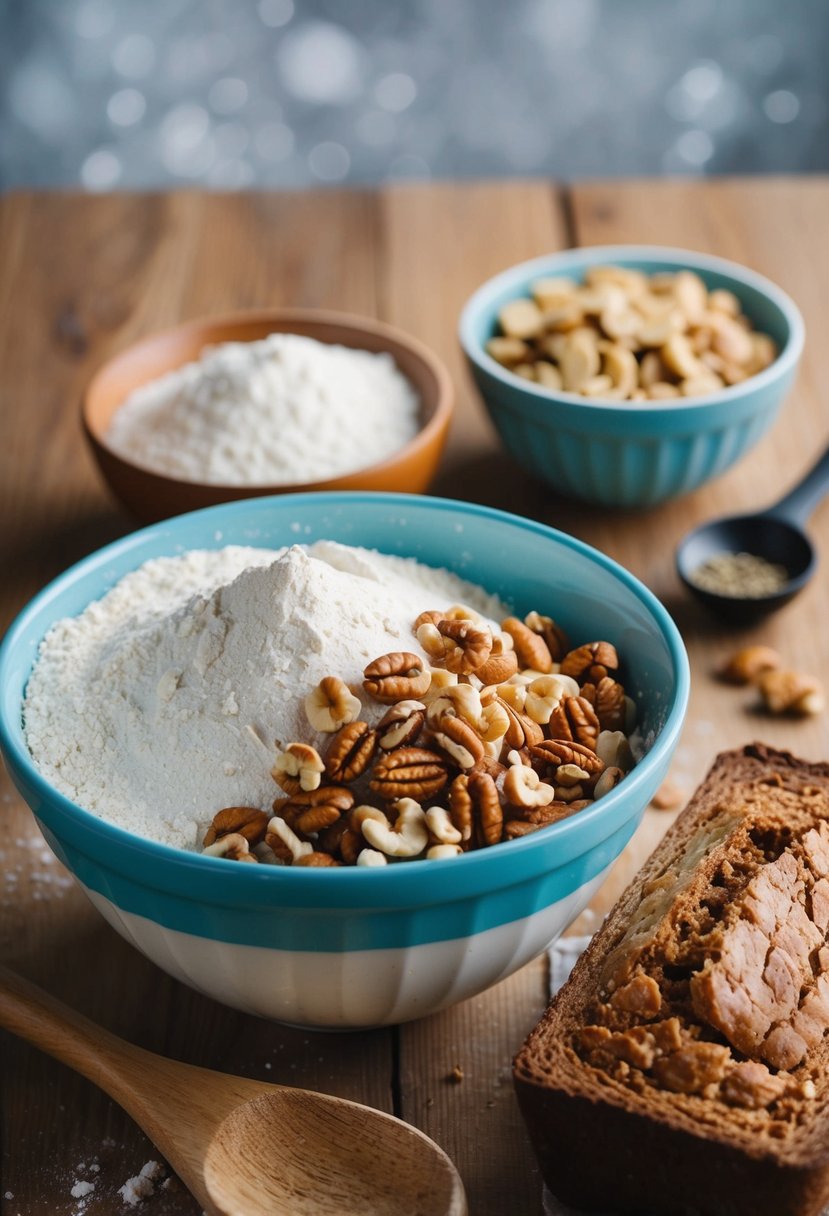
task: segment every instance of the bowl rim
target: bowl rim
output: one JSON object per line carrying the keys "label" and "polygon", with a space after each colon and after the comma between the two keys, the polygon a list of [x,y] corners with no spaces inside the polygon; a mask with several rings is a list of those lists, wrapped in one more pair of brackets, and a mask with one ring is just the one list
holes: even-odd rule
{"label": "bowl rim", "polygon": [[[672,753],[684,722],[690,687],[689,660],[679,629],[659,599],[640,580],[604,553],[561,531],[514,514],[473,503],[421,495],[344,491],[275,496],[220,504],[139,529],[89,554],[50,581],[17,615],[0,645],[0,689],[10,683],[12,657],[33,617],[87,573],[172,527],[171,542],[178,528],[204,521],[206,536],[230,516],[270,508],[300,510],[307,501],[332,507],[368,502],[388,508],[442,509],[519,527],[560,544],[608,572],[643,604],[665,641],[675,677],[675,689],[665,723],[645,756],[616,788],[580,813],[527,836],[421,866],[343,867],[322,872],[312,867],[244,866],[159,842],[132,832],[88,811],[57,790],[39,771],[26,746],[22,731],[22,700],[16,700],[18,720],[14,727],[7,719],[4,700],[0,698],[0,753],[11,759],[11,775],[20,770],[41,801],[50,803],[63,815],[122,856],[136,855],[202,878],[220,879],[225,895],[246,899],[258,892],[300,897],[317,896],[312,906],[325,906],[325,892],[332,894],[331,906],[341,900],[345,889],[371,906],[394,906],[414,884],[428,885],[428,875],[458,878],[452,885],[452,898],[459,898],[478,884],[494,858],[519,860],[553,842],[565,848],[582,831],[588,838],[599,819],[614,820],[614,809],[647,782],[649,772]],[[430,902],[443,902],[442,885],[435,881]],[[29,660],[26,683],[36,657],[38,642]],[[219,897],[217,885],[215,904],[229,902]],[[182,883],[180,895],[187,898],[187,887]],[[596,841],[574,854],[590,851]]]}
{"label": "bowl rim", "polygon": [[[687,408],[695,410],[714,409],[773,383],[795,367],[801,355],[805,339],[805,326],[801,312],[790,296],[767,277],[747,267],[716,255],[670,246],[628,244],[577,246],[517,263],[493,276],[478,287],[466,301],[460,315],[458,329],[459,340],[468,359],[488,374],[511,388],[520,390],[546,403],[561,401],[571,407],[581,407],[587,412],[616,411],[633,408],[638,415],[677,411]],[[607,262],[622,265],[641,261],[667,265],[678,263],[690,270],[707,270],[729,278],[735,283],[751,287],[768,298],[782,313],[788,325],[788,337],[771,365],[740,383],[707,395],[656,401],[636,402],[595,399],[562,390],[556,392],[514,375],[489,355],[475,337],[474,326],[490,295],[500,287],[515,283],[516,291],[527,287],[527,280],[544,271],[574,269]]]}
{"label": "bowl rim", "polygon": [[[194,493],[236,495],[255,490],[259,496],[307,492],[329,487],[337,488],[343,480],[392,473],[400,462],[417,455],[436,441],[450,421],[454,405],[454,388],[451,376],[443,360],[422,341],[393,325],[375,318],[335,310],[295,307],[277,307],[232,311],[191,318],[174,326],[149,332],[118,350],[97,367],[83,390],[81,401],[82,428],[91,445],[103,449],[109,457],[146,477],[168,486],[184,486]],[[143,347],[184,337],[193,331],[217,328],[273,323],[330,325],[353,331],[355,335],[368,332],[405,348],[433,374],[437,387],[435,406],[432,415],[410,440],[384,460],[314,481],[237,483],[207,482],[174,476],[134,460],[109,445],[106,434],[91,418],[91,403],[100,388],[100,383],[120,361],[133,358]],[[262,339],[240,337],[231,340],[242,342]],[[398,370],[416,392],[410,380],[398,366]],[[290,332],[279,328],[275,333]],[[395,357],[390,347],[386,352]]]}

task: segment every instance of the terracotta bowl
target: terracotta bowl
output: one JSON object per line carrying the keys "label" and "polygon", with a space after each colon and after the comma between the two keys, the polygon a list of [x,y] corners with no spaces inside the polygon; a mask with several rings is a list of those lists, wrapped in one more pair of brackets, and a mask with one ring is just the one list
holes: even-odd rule
{"label": "terracotta bowl", "polygon": [[[196,320],[140,340],[108,361],[95,375],[83,396],[82,415],[84,430],[104,478],[115,495],[135,517],[147,523],[232,500],[307,490],[362,490],[424,493],[434,475],[444,445],[453,406],[454,390],[446,367],[426,346],[399,330],[373,319],[315,310],[277,309]],[[107,434],[113,415],[132,391],[163,374],[197,359],[204,347],[230,341],[255,341],[275,332],[300,334],[324,342],[372,352],[388,352],[420,397],[420,429],[416,437],[385,461],[334,478],[318,481],[243,486],[182,480],[131,462],[108,447]]]}

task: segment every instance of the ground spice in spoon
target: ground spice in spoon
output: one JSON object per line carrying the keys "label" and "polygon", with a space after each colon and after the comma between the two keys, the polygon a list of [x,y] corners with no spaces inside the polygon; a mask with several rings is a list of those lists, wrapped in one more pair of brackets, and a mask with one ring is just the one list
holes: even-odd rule
{"label": "ground spice in spoon", "polygon": [[696,586],[707,592],[737,599],[761,599],[780,591],[790,579],[786,567],[771,562],[760,556],[746,552],[718,554],[700,565],[693,572],[691,578]]}

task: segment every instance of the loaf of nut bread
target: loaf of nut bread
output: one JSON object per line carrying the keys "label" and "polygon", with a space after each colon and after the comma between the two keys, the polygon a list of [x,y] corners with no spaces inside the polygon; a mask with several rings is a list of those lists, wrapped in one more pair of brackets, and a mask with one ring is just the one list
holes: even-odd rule
{"label": "loaf of nut bread", "polygon": [[586,1211],[707,1216],[815,1216],[829,1203],[829,946],[829,764],[810,764],[759,744],[719,756],[702,786],[610,914],[515,1060],[514,1075],[519,1101],[547,1186],[563,1202]]}

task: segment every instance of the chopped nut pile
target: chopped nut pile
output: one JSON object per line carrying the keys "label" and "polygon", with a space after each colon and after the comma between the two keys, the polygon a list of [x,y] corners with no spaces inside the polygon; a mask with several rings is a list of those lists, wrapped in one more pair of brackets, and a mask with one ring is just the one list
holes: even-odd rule
{"label": "chopped nut pile", "polygon": [[533,611],[522,620],[509,616],[496,631],[472,609],[459,605],[445,612],[423,612],[412,629],[427,658],[405,651],[381,655],[364,668],[363,693],[387,709],[376,725],[360,720],[361,700],[340,678],[328,676],[304,698],[310,727],[333,735],[324,758],[308,742],[293,742],[277,754],[271,773],[283,792],[269,813],[256,807],[228,807],[217,812],[204,840],[203,852],[241,862],[323,867],[347,865],[376,866],[413,858],[442,859],[526,835],[578,812],[614,788],[634,764],[629,738],[635,723],[636,707],[617,678],[621,661],[613,645],[603,640],[572,648],[556,621]]}
{"label": "chopped nut pile", "polygon": [[613,266],[588,267],[583,285],[565,277],[541,279],[531,285],[532,299],[520,298],[505,304],[498,314],[501,333],[486,344],[487,353],[515,374],[554,392],[571,392],[598,400],[636,402],[702,396],[739,383],[767,367],[777,356],[776,344],[768,335],[754,331],[734,293],[720,289],[709,292],[701,278],[691,270],[647,275],[635,269]]}

